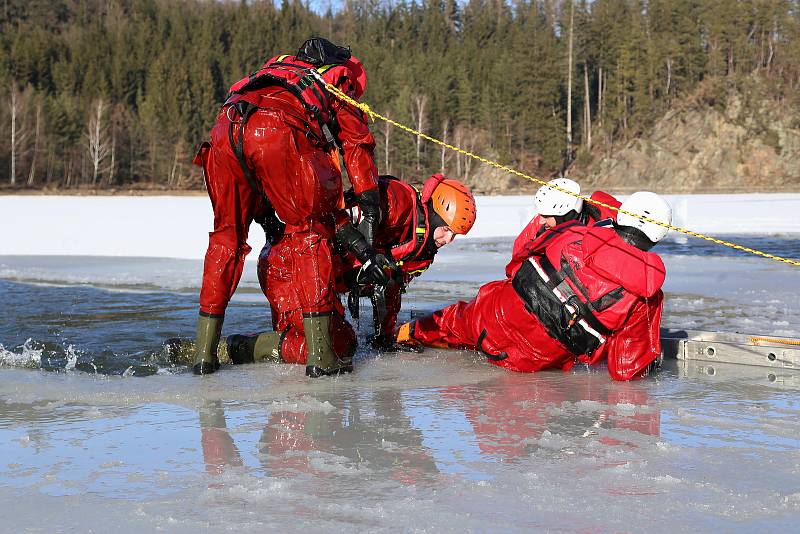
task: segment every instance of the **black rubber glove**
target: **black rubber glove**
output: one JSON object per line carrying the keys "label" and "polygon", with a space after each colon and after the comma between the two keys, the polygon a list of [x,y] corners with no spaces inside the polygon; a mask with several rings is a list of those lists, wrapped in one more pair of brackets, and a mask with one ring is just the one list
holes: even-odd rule
{"label": "black rubber glove", "polygon": [[391,335],[383,334],[371,338],[371,344],[372,348],[380,352],[395,352],[418,353],[422,353],[424,349],[422,345],[415,345],[396,343]]}
{"label": "black rubber glove", "polygon": [[358,275],[357,283],[364,285],[370,284],[386,286],[392,278],[391,271],[396,268],[396,264],[382,254],[372,251],[372,255],[363,263]]}
{"label": "black rubber glove", "polygon": [[371,284],[386,285],[391,278],[392,272],[396,267],[394,262],[374,250],[368,243],[364,236],[350,223],[346,223],[336,231],[336,239],[339,245],[352,253],[362,264],[356,280],[356,284]]}
{"label": "black rubber glove", "polygon": [[267,242],[274,245],[283,235],[286,225],[279,220],[274,210],[271,210],[254,220],[261,225],[264,230],[266,239]]}
{"label": "black rubber glove", "polygon": [[370,246],[374,245],[374,234],[381,220],[380,197],[378,189],[373,189],[364,192],[356,196],[357,202],[359,206],[361,214],[361,221],[358,226],[358,229],[364,237]]}

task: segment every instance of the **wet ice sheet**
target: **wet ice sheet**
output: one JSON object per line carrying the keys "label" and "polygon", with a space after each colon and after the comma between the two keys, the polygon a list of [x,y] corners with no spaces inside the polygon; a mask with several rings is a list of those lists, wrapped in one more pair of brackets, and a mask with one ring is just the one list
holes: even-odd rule
{"label": "wet ice sheet", "polygon": [[11,530],[59,525],[63,529],[85,530],[101,517],[113,516],[120,532],[159,528],[174,531],[342,530],[525,531],[540,529],[568,531],[649,530],[663,523],[678,531],[791,529],[800,511],[799,435],[797,389],[784,389],[762,376],[709,374],[707,370],[666,369],[654,380],[630,384],[613,383],[602,373],[519,375],[493,369],[469,355],[435,353],[425,356],[381,358],[363,362],[354,376],[309,384],[297,367],[265,365],[228,370],[200,381],[189,375],[128,379],[6,371],[0,390],[0,443],[4,443],[0,504],[17,512],[4,525]]}
{"label": "wet ice sheet", "polygon": [[[611,383],[604,369],[520,376],[491,366],[472,353],[429,351],[422,355],[377,356],[362,350],[353,376],[310,382],[295,365],[261,365],[228,369],[200,380],[158,357],[160,340],[193,331],[201,262],[145,259],[2,257],[0,261],[0,296],[5,308],[0,327],[0,506],[15,513],[4,521],[4,529],[87,530],[113,521],[117,532],[136,532],[163,529],[171,532],[288,530],[575,531],[661,530],[790,531],[800,516],[800,405],[800,375],[766,369],[673,363],[652,379],[630,384]],[[662,248],[668,268],[666,325],[676,327],[798,335],[797,274],[788,266],[670,242]],[[502,276],[510,240],[472,240],[448,248],[408,294],[406,309],[422,312],[459,298],[470,298],[482,282]],[[264,328],[268,318],[249,263],[243,285],[226,317],[226,333]],[[752,245],[797,257],[797,240],[785,237],[749,238]]]}

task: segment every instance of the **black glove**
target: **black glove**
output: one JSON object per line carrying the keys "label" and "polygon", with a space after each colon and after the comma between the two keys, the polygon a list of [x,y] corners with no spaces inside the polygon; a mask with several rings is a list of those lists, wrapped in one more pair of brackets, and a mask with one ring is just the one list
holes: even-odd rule
{"label": "black glove", "polygon": [[374,245],[374,235],[377,227],[381,220],[380,197],[378,189],[374,189],[364,192],[356,196],[357,202],[359,206],[361,214],[361,221],[358,226],[358,229],[364,237],[370,246]]}
{"label": "black glove", "polygon": [[263,212],[257,215],[254,219],[264,230],[264,234],[267,239],[267,243],[274,245],[283,235],[283,232],[286,228],[286,224],[281,221],[275,211],[275,210],[269,202]]}
{"label": "black glove", "polygon": [[363,285],[370,284],[386,286],[392,278],[391,273],[396,267],[395,263],[382,254],[373,252],[371,256],[362,265],[357,278],[357,283]]}
{"label": "black glove", "polygon": [[372,348],[380,352],[395,352],[418,353],[422,353],[424,349],[421,345],[413,345],[400,343],[396,343],[391,335],[382,334],[371,338],[371,344]]}
{"label": "black glove", "polygon": [[256,219],[256,222],[260,224],[264,230],[266,239],[266,242],[274,245],[283,235],[286,225],[279,220],[274,210],[270,210],[269,212]]}
{"label": "black glove", "polygon": [[364,236],[350,223],[346,223],[336,231],[336,240],[339,245],[353,254],[362,264],[356,280],[358,284],[370,284],[386,285],[391,278],[391,271],[397,267],[393,261],[378,253],[368,244]]}

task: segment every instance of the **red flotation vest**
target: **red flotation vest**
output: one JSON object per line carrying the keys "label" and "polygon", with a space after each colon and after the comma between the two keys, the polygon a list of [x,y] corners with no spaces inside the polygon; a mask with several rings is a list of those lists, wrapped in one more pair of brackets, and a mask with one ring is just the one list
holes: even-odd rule
{"label": "red flotation vest", "polygon": [[663,262],[656,254],[642,251],[622,241],[611,227],[599,225],[584,227],[575,222],[562,225],[560,235],[549,244],[543,254],[535,254],[523,262],[511,283],[528,310],[537,317],[551,336],[559,341],[575,355],[590,355],[602,345],[611,333],[622,326],[639,297],[652,297],[663,284],[665,273]]}

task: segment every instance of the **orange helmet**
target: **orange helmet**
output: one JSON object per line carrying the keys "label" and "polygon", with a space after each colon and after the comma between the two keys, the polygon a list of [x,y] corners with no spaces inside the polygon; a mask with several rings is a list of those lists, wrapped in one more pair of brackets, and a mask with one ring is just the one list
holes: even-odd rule
{"label": "orange helmet", "polygon": [[450,179],[444,179],[439,175],[434,175],[429,178],[429,182],[436,181],[435,187],[430,194],[430,198],[434,210],[455,234],[467,234],[475,223],[476,217],[476,205],[473,195],[465,185],[458,181]]}

